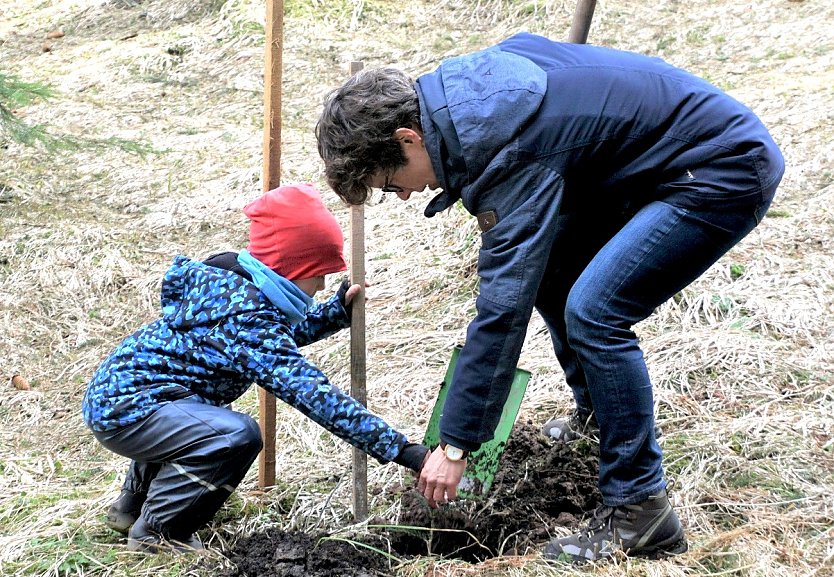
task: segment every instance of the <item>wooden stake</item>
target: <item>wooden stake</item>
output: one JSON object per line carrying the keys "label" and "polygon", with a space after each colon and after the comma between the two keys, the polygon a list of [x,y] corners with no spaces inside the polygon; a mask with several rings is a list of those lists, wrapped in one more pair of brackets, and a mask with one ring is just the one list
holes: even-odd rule
{"label": "wooden stake", "polygon": [[[283,0],[266,0],[265,38],[264,101],[263,162],[262,182],[264,193],[280,186],[281,168],[280,158],[281,152],[281,125],[283,18]],[[276,398],[259,387],[259,421],[264,445],[259,457],[258,486],[262,488],[273,486],[275,482],[275,446]]]}
{"label": "wooden stake", "polygon": [[[364,205],[351,206],[350,219],[350,237],[351,241],[350,264],[350,276],[352,284],[359,284],[362,289],[352,301],[352,317],[350,330],[351,344],[351,395],[358,401],[367,406],[366,383],[365,299],[364,222]],[[352,461],[353,485],[353,508],[355,521],[364,521],[368,515],[367,478],[367,455],[359,449],[354,448]],[[350,62],[349,75],[357,74],[363,67],[362,62]]]}
{"label": "wooden stake", "polygon": [[569,42],[582,44],[586,43],[596,4],[596,0],[578,0],[573,17],[568,40]]}

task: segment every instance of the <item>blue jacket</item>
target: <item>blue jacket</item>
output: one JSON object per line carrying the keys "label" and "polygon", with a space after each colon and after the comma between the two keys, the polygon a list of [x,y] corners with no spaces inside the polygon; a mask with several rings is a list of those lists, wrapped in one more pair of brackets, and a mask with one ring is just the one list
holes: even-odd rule
{"label": "blue jacket", "polygon": [[480,283],[476,317],[470,325],[441,419],[441,439],[472,451],[491,438],[508,392],[548,257],[556,240],[554,222],[557,215],[604,205],[624,212],[659,199],[684,208],[720,209],[747,205],[780,178],[785,166],[779,150],[758,118],[746,107],[703,80],[655,58],[595,46],[559,43],[523,32],[487,50],[443,61],[438,69],[417,79],[425,144],[443,192],[428,204],[425,216],[432,216],[459,200],[472,215],[490,214],[494,226],[483,232],[478,264]]}
{"label": "blue jacket", "polygon": [[94,431],[108,431],[138,422],[166,403],[188,396],[218,407],[238,399],[254,382],[298,410],[328,430],[382,462],[394,461],[406,444],[406,438],[355,400],[332,385],[321,371],[300,354],[297,348],[326,337],[351,324],[338,296],[313,306],[304,321],[294,327],[253,283],[240,274],[177,256],[163,279],[161,294],[163,316],[123,340],[97,370],[86,392],[82,407],[85,423]]}

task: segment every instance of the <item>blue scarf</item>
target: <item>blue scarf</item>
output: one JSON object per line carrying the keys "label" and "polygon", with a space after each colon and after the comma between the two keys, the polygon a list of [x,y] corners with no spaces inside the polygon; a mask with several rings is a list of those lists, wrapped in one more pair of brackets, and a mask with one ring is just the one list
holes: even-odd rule
{"label": "blue scarf", "polygon": [[305,319],[308,310],[315,301],[293,283],[275,272],[251,255],[245,248],[238,254],[238,262],[251,276],[253,282],[265,295],[274,306],[286,315],[292,325],[296,325]]}

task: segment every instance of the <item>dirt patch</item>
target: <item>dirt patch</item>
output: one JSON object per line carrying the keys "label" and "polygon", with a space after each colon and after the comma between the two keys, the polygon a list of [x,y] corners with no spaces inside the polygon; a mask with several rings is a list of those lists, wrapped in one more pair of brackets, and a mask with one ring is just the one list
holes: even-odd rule
{"label": "dirt patch", "polygon": [[548,540],[553,526],[575,526],[585,512],[592,510],[600,500],[597,484],[598,469],[597,456],[588,444],[563,445],[544,437],[533,423],[527,422],[516,426],[508,442],[490,493],[479,501],[458,501],[436,511],[429,509],[416,491],[406,491],[402,498],[402,514],[398,524],[432,529],[411,534],[389,531],[393,547],[398,552],[408,554],[430,553],[473,561],[509,554],[522,554]]}
{"label": "dirt patch", "polygon": [[346,541],[332,540],[325,536],[313,536],[305,533],[268,530],[241,540],[229,555],[236,568],[220,576],[223,577],[241,576],[254,577],[342,577],[348,575],[356,577],[380,577],[392,574],[386,556]]}
{"label": "dirt patch", "polygon": [[591,446],[579,442],[566,446],[545,438],[531,422],[517,424],[506,448],[490,494],[479,500],[461,500],[437,510],[431,510],[414,490],[406,487],[402,493],[402,513],[397,521],[374,519],[368,525],[385,525],[382,529],[372,528],[370,533],[350,539],[355,542],[330,540],[326,537],[273,530],[254,535],[240,541],[227,555],[237,568],[222,577],[262,576],[267,577],[358,575],[374,576],[391,574],[389,562],[383,554],[362,546],[366,545],[401,558],[430,554],[476,562],[504,555],[516,555],[540,548],[550,537],[553,526],[575,527],[585,513],[593,509],[600,501],[597,485],[597,457]]}

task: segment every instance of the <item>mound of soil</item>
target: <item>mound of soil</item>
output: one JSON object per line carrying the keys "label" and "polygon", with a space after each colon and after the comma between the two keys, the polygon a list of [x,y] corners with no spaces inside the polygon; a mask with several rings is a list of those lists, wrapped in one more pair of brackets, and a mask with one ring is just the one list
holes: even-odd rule
{"label": "mound of soil", "polygon": [[478,500],[460,500],[436,510],[430,509],[416,491],[405,491],[402,497],[402,513],[398,525],[426,527],[431,531],[387,531],[394,550],[405,555],[433,554],[473,561],[479,561],[497,556],[523,554],[549,540],[552,526],[576,526],[585,514],[601,502],[597,486],[598,468],[597,456],[590,445],[577,443],[567,445],[553,441],[540,433],[537,426],[527,422],[516,426],[507,444],[492,487],[486,496]]}
{"label": "mound of soil", "polygon": [[[543,436],[531,422],[517,424],[503,454],[501,465],[489,494],[477,500],[460,500],[436,510],[429,509],[422,497],[408,487],[402,492],[402,516],[396,521],[375,519],[369,525],[388,525],[383,529],[351,539],[403,558],[430,554],[476,562],[503,555],[522,554],[541,547],[550,537],[550,529],[555,526],[575,527],[585,513],[596,507],[600,500],[597,484],[597,458],[592,446],[579,442],[569,445],[557,443]],[[237,568],[222,577],[290,577],[298,575],[325,577],[350,575],[372,577],[392,574],[387,558],[373,550],[350,543],[305,534],[272,530],[242,539],[227,555]]]}

